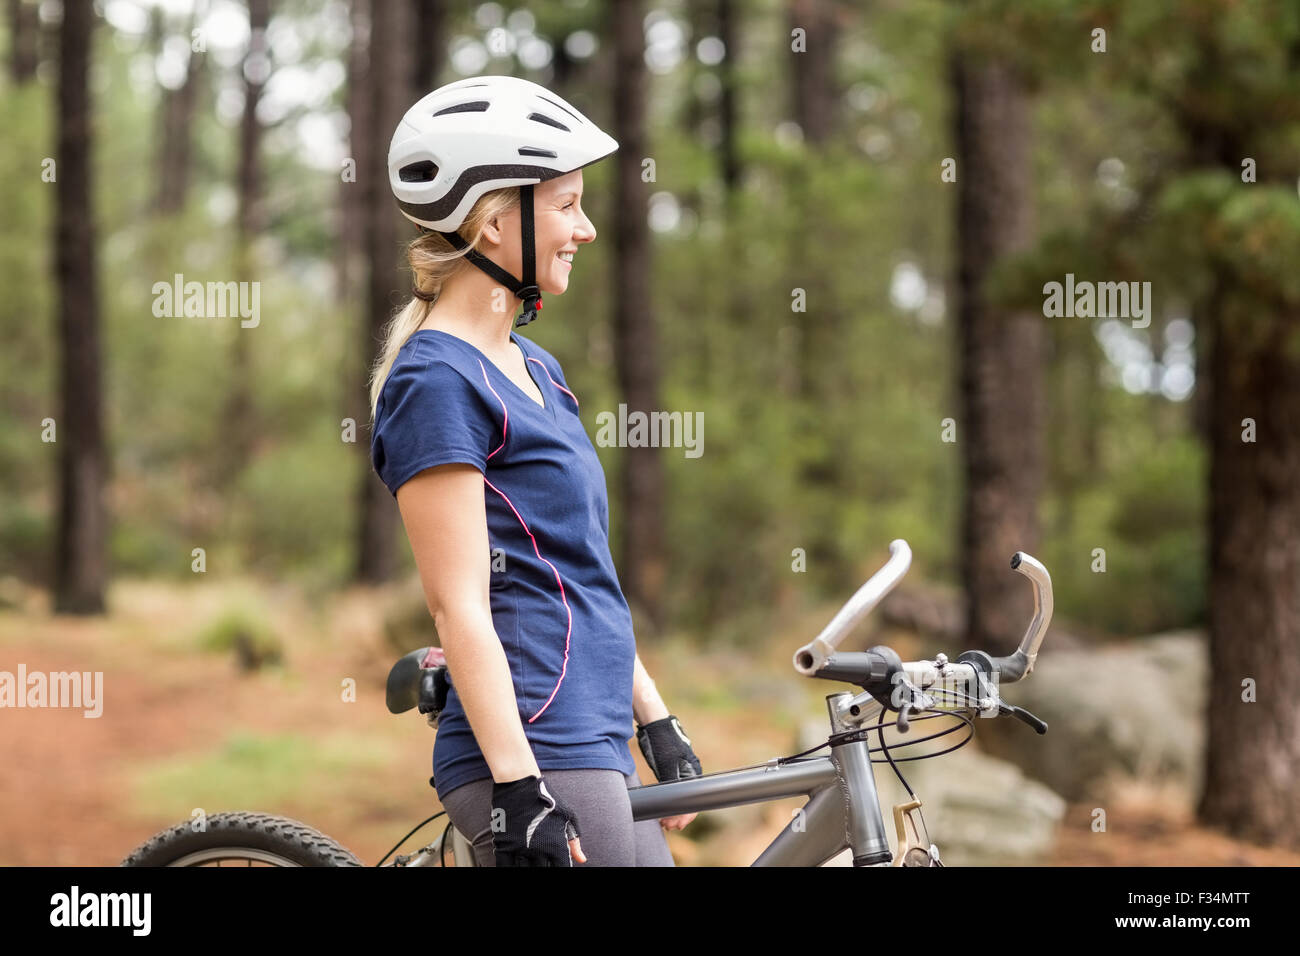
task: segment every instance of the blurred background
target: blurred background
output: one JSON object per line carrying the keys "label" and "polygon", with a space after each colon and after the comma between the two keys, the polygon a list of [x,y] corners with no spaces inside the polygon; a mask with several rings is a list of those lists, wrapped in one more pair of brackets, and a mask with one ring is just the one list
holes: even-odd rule
{"label": "blurred background", "polygon": [[[386,0],[6,0],[0,102],[0,342],[0,672],[103,672],[102,710],[0,708],[0,864],[115,864],[154,831],[202,812],[248,808],[302,818],[371,862],[438,804],[428,781],[433,736],[418,717],[384,710],[383,677],[400,653],[437,641],[394,501],[370,469],[366,376],[384,322],[411,297],[402,244],[416,236],[388,191],[383,163],[399,116],[424,93],[466,75],[515,74],[553,88],[620,141],[615,157],[584,170],[584,206],[600,236],[527,334],[559,358],[590,433],[618,405],[702,416],[702,450],[597,446],[609,482],[611,543],[645,662],[709,772],[767,760],[825,740],[825,695],[846,687],[798,677],[789,661],[905,537],[916,555],[908,578],[844,647],[889,643],[907,660],[971,648],[1010,653],[1032,614],[1029,585],[1007,566],[1016,549],[1042,559],[1055,580],[1056,614],[1032,677],[1005,695],[1050,722],[1044,738],[1017,722],[978,720],[975,740],[949,756],[900,764],[947,863],[1099,864],[1300,864],[1300,230],[1300,6],[1284,1],[978,0],[555,0],[523,4]],[[679,864],[747,864],[788,821],[799,800],[704,814],[670,841]],[[166,307],[160,285],[255,282],[257,321]],[[1128,311],[1051,304],[1051,284],[1125,283]],[[879,765],[882,803],[906,796],[888,764]]]}

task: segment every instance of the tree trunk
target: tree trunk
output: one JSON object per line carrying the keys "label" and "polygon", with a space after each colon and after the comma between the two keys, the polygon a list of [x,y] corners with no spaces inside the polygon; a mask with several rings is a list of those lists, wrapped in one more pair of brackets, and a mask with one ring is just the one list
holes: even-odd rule
{"label": "tree trunk", "polygon": [[256,113],[261,96],[271,72],[270,49],[266,37],[270,16],[270,0],[248,0],[250,35],[249,47],[244,62],[245,101],[241,120],[237,180],[238,205],[236,222],[239,262],[238,267],[241,272],[250,268],[248,245],[264,227],[263,179],[260,150],[263,130]]}
{"label": "tree trunk", "polygon": [[[1209,600],[1211,677],[1206,709],[1208,729],[1204,788],[1198,806],[1199,820],[1260,844],[1300,846],[1300,698],[1293,692],[1300,678],[1300,454],[1300,358],[1295,347],[1300,337],[1300,312],[1293,307],[1265,314],[1221,297],[1209,317],[1212,335],[1207,350],[1211,387]],[[1262,342],[1248,344],[1242,329],[1257,322],[1269,323]],[[1254,442],[1244,440],[1244,419],[1255,420]],[[1245,702],[1247,680],[1253,685],[1253,702]]]}
{"label": "tree trunk", "polygon": [[[338,240],[335,245],[336,297],[341,301],[351,302],[356,291],[353,286],[355,270],[364,251],[365,193],[359,174],[363,161],[359,153],[367,147],[369,132],[368,38],[369,34],[369,0],[349,0],[349,15],[352,34],[347,56],[347,79],[346,108],[349,119],[349,139],[348,158],[354,163],[349,177],[340,168],[339,200],[337,210],[339,229]],[[356,356],[358,366],[365,356]],[[354,377],[349,376],[344,380],[352,381]]]}
{"label": "tree trunk", "polygon": [[839,98],[835,74],[836,12],[834,0],[788,0],[788,43],[795,42],[789,31],[803,29],[805,46],[803,52],[791,51],[792,60],[791,115],[801,129],[805,140],[813,144],[824,143],[834,130]]}
{"label": "tree trunk", "polygon": [[[263,226],[262,176],[260,150],[262,127],[256,115],[257,106],[271,70],[269,45],[265,39],[270,17],[270,0],[248,0],[250,39],[243,65],[245,99],[240,128],[237,180],[237,205],[235,247],[235,277],[238,282],[255,281],[250,247]],[[227,429],[218,471],[220,487],[229,489],[252,458],[254,444],[260,431],[253,394],[253,377],[251,339],[257,327],[246,328],[237,320],[232,327],[231,382],[224,414]]]}
{"label": "tree trunk", "polygon": [[722,178],[729,207],[742,177],[737,147],[738,129],[738,73],[740,57],[739,42],[739,25],[735,16],[735,0],[718,0],[717,11],[718,35],[724,46],[724,57],[718,68],[721,90],[718,108],[721,141],[719,151]]}
{"label": "tree trunk", "polygon": [[9,0],[8,8],[10,33],[10,61],[11,77],[15,85],[23,85],[35,77],[39,59],[39,43],[41,30],[38,12],[38,4],[32,0]]}
{"label": "tree trunk", "polygon": [[860,584],[851,580],[851,565],[840,560],[838,541],[838,516],[828,504],[841,500],[843,489],[841,482],[842,456],[834,455],[834,441],[827,426],[827,413],[842,401],[843,394],[831,379],[831,370],[842,363],[844,316],[832,300],[836,292],[830,266],[818,253],[817,244],[806,240],[817,233],[821,210],[816,192],[805,178],[796,176],[789,184],[790,207],[799,211],[797,228],[786,230],[786,255],[792,287],[803,290],[803,311],[790,312],[791,350],[781,381],[793,391],[794,428],[800,433],[817,436],[818,443],[805,445],[796,473],[806,506],[799,516],[799,544],[804,550],[810,575],[825,593],[839,594]]}
{"label": "tree trunk", "polygon": [[90,3],[66,3],[60,33],[56,160],[55,267],[59,320],[60,388],[56,438],[59,451],[59,507],[53,588],[56,613],[102,614],[107,571],[107,516],[103,498],[108,472],[103,424],[100,331],[92,173],[92,136],[88,74],[96,16]]}
{"label": "tree trunk", "polygon": [[[610,23],[614,60],[613,97],[614,137],[621,145],[614,157],[616,182],[613,216],[613,341],[619,387],[630,414],[640,411],[648,415],[658,408],[659,359],[650,285],[652,249],[647,218],[647,186],[642,180],[642,159],[649,154],[646,129],[647,82],[643,28],[644,5],[638,0],[628,0],[612,6]],[[654,630],[664,626],[663,597],[665,573],[662,450],[651,446],[622,449],[621,504],[624,526],[620,554],[625,596]]]}
{"label": "tree trunk", "polygon": [[576,71],[577,64],[567,51],[565,44],[566,37],[560,37],[554,47],[551,65],[552,70],[550,88],[566,99],[570,99],[570,85]]}
{"label": "tree trunk", "polygon": [[[197,104],[203,79],[206,54],[191,49],[185,78],[181,86],[173,90],[164,90],[162,94],[161,117],[162,136],[159,154],[158,191],[155,201],[155,209],[162,214],[171,214],[181,211],[184,207],[188,191],[190,175],[192,135]],[[186,36],[191,39],[198,20],[197,15],[191,17]]]}
{"label": "tree trunk", "polygon": [[[400,254],[402,241],[411,235],[393,200],[387,177],[387,153],[391,135],[416,97],[412,59],[414,48],[410,41],[412,8],[406,3],[375,2],[371,4],[369,75],[370,127],[364,148],[358,151],[359,181],[365,188],[366,248],[368,271],[365,326],[362,351],[369,364],[376,360],[385,325],[391,320],[395,299],[409,296],[410,273]],[[390,493],[374,473],[366,448],[358,441],[358,469],[360,473],[357,560],[354,576],[360,582],[378,583],[390,579],[396,568],[396,545],[399,514]]]}
{"label": "tree trunk", "polygon": [[951,62],[957,159],[957,310],[963,407],[956,438],[963,452],[966,481],[961,548],[962,575],[968,597],[967,645],[1001,656],[1014,650],[1032,613],[1031,591],[1008,567],[1015,550],[1037,551],[1039,535],[1037,508],[1043,473],[1044,341],[1043,317],[1027,312],[1011,313],[988,300],[984,283],[999,258],[1027,247],[1033,232],[1028,96],[1008,66],[968,51],[955,51]]}
{"label": "tree trunk", "polygon": [[[347,56],[346,110],[349,118],[349,135],[346,161],[351,163],[350,172],[340,168],[339,194],[335,212],[338,232],[334,248],[336,299],[349,315],[361,316],[363,298],[358,287],[365,247],[366,190],[359,175],[363,161],[360,155],[368,146],[369,83],[368,74],[369,0],[348,0],[351,35]],[[365,442],[359,426],[368,420],[367,385],[369,350],[344,349],[339,366],[339,381],[344,384],[339,397],[338,420],[351,419],[358,425],[357,442]]]}
{"label": "tree trunk", "polygon": [[[1196,410],[1209,446],[1208,608],[1210,677],[1207,692],[1207,739],[1203,788],[1197,806],[1198,821],[1260,844],[1300,847],[1300,699],[1291,692],[1300,673],[1300,383],[1300,311],[1292,304],[1260,308],[1258,294],[1236,291],[1256,282],[1217,264],[1206,297],[1196,305],[1198,388],[1207,394]],[[1256,131],[1221,127],[1194,115],[1179,117],[1195,168],[1218,168],[1239,176],[1241,156],[1260,154],[1247,144]],[[1261,183],[1292,188],[1295,161],[1286,152],[1261,160]],[[1253,442],[1246,440],[1247,418],[1254,422]]]}
{"label": "tree trunk", "polygon": [[443,63],[445,46],[444,27],[445,13],[443,0],[413,0],[414,23],[413,38],[415,42],[413,91],[417,99],[439,87],[437,82]]}

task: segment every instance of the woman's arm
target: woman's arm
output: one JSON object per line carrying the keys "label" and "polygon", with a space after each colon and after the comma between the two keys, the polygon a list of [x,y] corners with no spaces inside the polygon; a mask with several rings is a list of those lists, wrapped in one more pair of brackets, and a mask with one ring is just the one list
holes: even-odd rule
{"label": "woman's arm", "polygon": [[[638,653],[634,665],[633,698],[634,714],[638,723],[643,726],[653,721],[669,717],[670,713],[640,659]],[[662,826],[665,830],[681,830],[698,815],[693,812],[659,819]]]}
{"label": "woman's arm", "polygon": [[498,784],[541,773],[524,733],[508,663],[491,616],[489,592],[490,570],[488,537],[482,473],[472,465],[452,462],[422,471],[397,489],[397,501],[425,592],[427,604],[438,632],[451,676],[476,740]]}
{"label": "woman's arm", "polygon": [[655,684],[648,674],[638,654],[635,658],[633,688],[633,703],[635,720],[642,725],[670,716],[670,713],[658,692]]}

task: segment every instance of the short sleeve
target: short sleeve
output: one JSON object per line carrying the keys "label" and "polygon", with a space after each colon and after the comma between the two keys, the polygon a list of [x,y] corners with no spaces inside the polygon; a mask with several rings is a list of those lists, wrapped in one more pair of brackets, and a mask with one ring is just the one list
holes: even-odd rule
{"label": "short sleeve", "polygon": [[421,362],[417,360],[395,365],[383,387],[377,409],[371,444],[372,466],[392,495],[407,481],[421,471],[438,465],[455,462],[469,463],[484,472],[497,425],[477,390],[453,366],[441,361]]}

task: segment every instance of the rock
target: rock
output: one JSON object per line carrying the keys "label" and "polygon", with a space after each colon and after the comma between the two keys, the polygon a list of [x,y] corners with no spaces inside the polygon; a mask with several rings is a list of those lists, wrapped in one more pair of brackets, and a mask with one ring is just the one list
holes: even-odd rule
{"label": "rock", "polygon": [[1049,733],[1040,737],[1018,720],[982,719],[977,725],[978,739],[986,752],[1007,759],[1072,802],[1104,798],[1115,783],[1127,776],[1140,778],[1149,783],[1170,783],[1189,795],[1197,792],[1201,784],[1208,654],[1203,633],[1184,630],[1086,650],[1069,650],[1053,647],[1049,632],[1030,678],[1001,688],[1003,698],[1034,713],[1049,724]]}
{"label": "rock", "polygon": [[[1054,847],[1057,827],[1065,815],[1067,802],[1046,786],[1026,777],[1016,765],[980,752],[973,741],[960,750],[927,760],[897,764],[920,801],[925,824],[921,834],[939,847],[942,863],[957,866],[1034,864],[1046,859]],[[874,764],[877,787],[892,847],[896,848],[892,807],[911,799],[888,764]]]}

